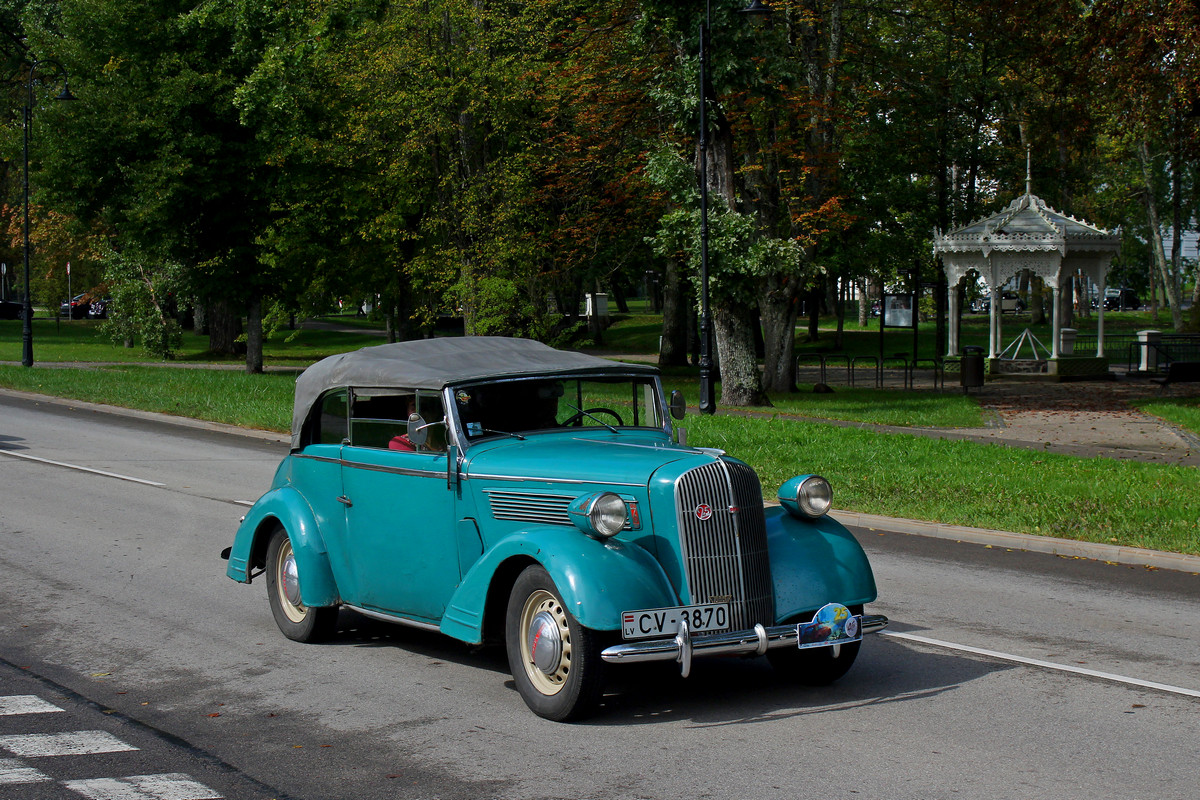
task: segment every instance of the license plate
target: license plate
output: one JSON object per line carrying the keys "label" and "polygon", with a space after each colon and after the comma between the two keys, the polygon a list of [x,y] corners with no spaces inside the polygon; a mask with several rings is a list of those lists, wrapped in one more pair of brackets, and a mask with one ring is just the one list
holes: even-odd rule
{"label": "license plate", "polygon": [[705,604],[676,607],[622,612],[622,634],[624,639],[636,639],[667,636],[673,636],[678,630],[681,621],[686,621],[689,631],[693,633],[700,633],[727,630],[730,625],[729,604]]}

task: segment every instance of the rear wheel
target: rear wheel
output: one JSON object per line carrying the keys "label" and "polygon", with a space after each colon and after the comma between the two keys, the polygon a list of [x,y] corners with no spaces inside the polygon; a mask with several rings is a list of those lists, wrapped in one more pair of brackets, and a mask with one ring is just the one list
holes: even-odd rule
{"label": "rear wheel", "polygon": [[[806,649],[792,648],[781,648],[769,650],[767,656],[770,663],[785,678],[798,684],[810,686],[823,686],[833,683],[845,675],[853,665],[861,645],[861,640],[846,644]],[[851,606],[850,611],[856,615],[862,615],[863,606]]]}
{"label": "rear wheel", "polygon": [[566,609],[552,579],[543,567],[536,565],[527,568],[517,577],[508,602],[505,635],[508,658],[516,687],[529,708],[538,716],[557,721],[578,719],[593,711],[601,695],[603,680],[603,666],[597,634],[581,625]]}
{"label": "rear wheel", "polygon": [[291,542],[285,530],[280,527],[272,533],[268,545],[265,570],[269,603],[277,625],[287,638],[302,642],[317,642],[328,638],[335,632],[338,613],[337,607],[307,607],[301,601],[300,580],[295,557]]}

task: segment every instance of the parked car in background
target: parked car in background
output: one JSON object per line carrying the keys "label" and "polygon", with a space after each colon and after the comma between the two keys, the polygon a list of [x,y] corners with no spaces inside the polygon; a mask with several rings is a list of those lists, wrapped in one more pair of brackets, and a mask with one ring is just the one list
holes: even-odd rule
{"label": "parked car in background", "polygon": [[516,688],[533,713],[552,720],[580,719],[600,703],[607,670],[642,661],[674,661],[686,678],[694,658],[716,655],[765,655],[786,678],[809,685],[831,684],[852,667],[864,634],[883,629],[887,617],[863,614],[876,595],[876,582],[864,551],[848,530],[828,515],[832,494],[826,479],[802,472],[777,488],[778,505],[767,507],[754,469],[717,449],[691,447],[670,418],[683,418],[683,396],[664,397],[658,369],[554,349],[534,341],[496,337],[447,337],[376,346],[323,359],[297,378],[291,444],[267,493],[249,510],[226,551],[228,577],[244,584],[263,574],[272,615],[284,636],[304,643],[333,636],[341,606],[369,617],[442,633],[470,644],[503,641]]}
{"label": "parked car in background", "polygon": [[1127,288],[1106,288],[1104,296],[1104,306],[1106,310],[1136,310],[1142,306],[1139,296],[1132,290]]}
{"label": "parked car in background", "polygon": [[5,299],[0,301],[0,319],[7,319],[9,320],[22,318],[23,312],[23,304]]}
{"label": "parked car in background", "polygon": [[59,313],[60,317],[66,317],[72,319],[81,319],[87,316],[89,303],[85,301],[87,294],[81,293],[68,300],[65,300],[60,303],[60,309]]}
{"label": "parked car in background", "polygon": [[[1016,291],[1001,291],[1001,304],[1000,309],[1001,313],[1020,313],[1026,311],[1026,303]],[[991,300],[991,296],[987,295],[972,303],[972,309],[977,311],[986,313],[990,312]]]}
{"label": "parked car in background", "polygon": [[96,319],[106,318],[108,314],[108,309],[111,299],[96,292],[86,292],[74,296],[68,301],[63,301],[60,305],[60,317],[67,317],[73,319],[91,318]]}
{"label": "parked car in background", "polygon": [[107,318],[112,298],[100,296],[89,296],[87,316],[93,319],[103,319]]}

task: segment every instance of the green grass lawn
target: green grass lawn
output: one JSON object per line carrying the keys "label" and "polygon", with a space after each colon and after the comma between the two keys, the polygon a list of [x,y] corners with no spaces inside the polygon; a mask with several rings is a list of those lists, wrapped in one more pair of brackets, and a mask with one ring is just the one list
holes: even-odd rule
{"label": "green grass lawn", "polygon": [[[34,364],[54,362],[108,362],[131,363],[156,361],[139,348],[126,348],[112,341],[105,330],[106,321],[100,320],[60,320],[34,318],[33,328]],[[372,332],[378,327],[361,320],[355,320],[351,327],[362,328],[359,333],[319,330],[280,330],[269,336],[264,343],[264,364],[305,366],[329,355],[385,342],[384,338]],[[185,363],[244,363],[244,359],[237,357],[216,358],[208,350],[208,337],[184,330],[180,349],[174,360]],[[21,321],[4,319],[0,324],[0,361],[22,361],[22,340]]]}
{"label": "green grass lawn", "polygon": [[1133,405],[1145,413],[1159,417],[1195,434],[1200,436],[1200,398],[1181,398],[1161,397],[1137,401]]}

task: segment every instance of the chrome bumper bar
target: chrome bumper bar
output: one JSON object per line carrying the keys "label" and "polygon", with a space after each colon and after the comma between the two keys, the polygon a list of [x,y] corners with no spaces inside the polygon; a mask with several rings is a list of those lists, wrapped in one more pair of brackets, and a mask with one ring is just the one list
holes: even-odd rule
{"label": "chrome bumper bar", "polygon": [[[766,627],[760,624],[749,630],[709,634],[693,637],[688,630],[686,623],[682,623],[678,632],[673,638],[624,643],[606,648],[601,654],[603,661],[611,663],[631,663],[674,660],[681,664],[683,677],[688,677],[693,655],[703,656],[724,655],[763,655],[771,648],[798,647],[798,628],[796,624]],[[878,632],[887,626],[888,618],[882,615],[862,615],[860,625],[863,634]]]}

